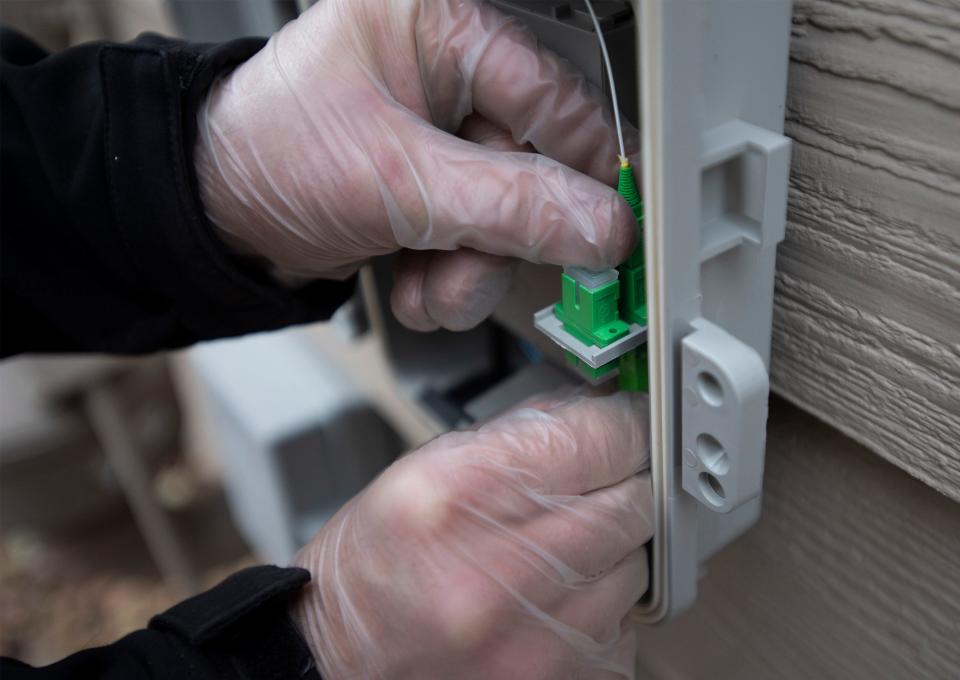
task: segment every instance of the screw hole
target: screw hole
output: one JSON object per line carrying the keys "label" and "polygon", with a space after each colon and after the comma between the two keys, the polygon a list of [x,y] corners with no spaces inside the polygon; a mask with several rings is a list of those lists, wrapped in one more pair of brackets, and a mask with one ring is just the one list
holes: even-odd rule
{"label": "screw hole", "polygon": [[700,459],[707,468],[717,475],[725,475],[729,470],[729,458],[722,445],[715,437],[707,433],[703,433],[697,437],[697,451]]}
{"label": "screw hole", "polygon": [[716,376],[708,372],[702,372],[698,374],[697,385],[699,393],[704,402],[712,406],[719,406],[723,403],[724,395],[723,388]]}
{"label": "screw hole", "polygon": [[722,506],[725,500],[725,493],[722,485],[716,477],[709,473],[704,472],[699,475],[698,480],[701,492],[708,502],[717,507]]}

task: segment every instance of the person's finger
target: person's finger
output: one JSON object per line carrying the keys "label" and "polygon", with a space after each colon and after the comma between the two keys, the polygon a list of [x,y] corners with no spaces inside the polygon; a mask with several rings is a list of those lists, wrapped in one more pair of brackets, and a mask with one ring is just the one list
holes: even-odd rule
{"label": "person's finger", "polygon": [[515,259],[498,256],[464,248],[450,252],[438,251],[430,252],[428,257],[414,257],[403,253],[395,271],[394,286],[391,304],[396,318],[413,330],[432,330],[439,327],[455,331],[463,331],[474,327],[490,315],[509,288],[518,263]]}
{"label": "person's finger", "polygon": [[611,395],[618,391],[615,381],[608,381],[599,385],[592,385],[583,382],[567,384],[552,390],[531,396],[513,405],[512,409],[531,408],[546,411],[552,410],[577,398],[586,397],[601,397]]}
{"label": "person's finger", "polygon": [[526,482],[545,494],[578,495],[616,484],[645,469],[649,462],[648,415],[646,395],[626,392],[599,398],[579,398],[547,411],[528,408],[515,410],[482,426],[463,443],[475,449],[474,458],[483,458],[511,470],[518,470],[527,476]]}
{"label": "person's finger", "polygon": [[[477,113],[472,113],[466,118],[457,134],[461,138],[479,144],[488,148],[503,151],[537,152],[530,142],[520,143],[515,141],[510,131],[504,129]],[[638,133],[634,128],[624,121],[624,132],[626,136],[626,146],[628,158],[631,162],[638,186],[642,181],[641,171],[642,164],[639,152]],[[605,182],[607,178],[603,175],[592,175],[596,179]],[[590,173],[588,167],[585,172]]]}
{"label": "person's finger", "polygon": [[[542,418],[533,417],[545,429],[538,433],[559,442],[568,441],[570,446],[545,447],[551,455],[549,462],[541,466],[539,471],[550,493],[575,493],[584,494],[616,484],[647,468],[649,464],[649,420],[647,394],[619,392],[601,397],[585,396],[550,409]],[[551,429],[551,425],[558,425],[557,429]]]}
{"label": "person's finger", "polygon": [[510,152],[535,152],[534,147],[528,143],[521,144],[515,141],[510,132],[496,125],[478,113],[472,113],[465,119],[457,133],[458,137],[495,150]]}
{"label": "person's finger", "polygon": [[[490,315],[509,287],[518,261],[465,248],[453,252],[435,251],[427,258],[415,258],[411,261],[428,263],[426,270],[414,270],[407,266],[399,267],[394,274],[398,293],[393,299],[395,317],[411,321],[410,326],[415,329],[440,327],[455,331],[466,330],[475,326]],[[458,131],[458,137],[490,149],[509,152],[532,151],[532,147],[515,143],[509,133],[477,114],[471,114],[463,123]]]}
{"label": "person's finger", "polygon": [[584,396],[604,396],[599,393],[594,394],[593,387],[586,383],[570,385],[565,385],[554,390],[532,396],[514,405],[514,409],[530,408],[543,411],[548,411],[574,399]]}
{"label": "person's finger", "polygon": [[428,251],[402,251],[397,257],[394,264],[394,281],[391,293],[391,309],[396,319],[403,325],[410,329],[425,332],[437,330],[439,326],[427,313],[423,300],[423,289],[426,273],[433,253]]}
{"label": "person's finger", "polygon": [[[604,182],[612,182],[616,178],[618,149],[613,116],[600,90],[589,83],[572,65],[538,43],[534,35],[520,24],[487,5],[444,1],[426,4],[417,20],[417,40],[426,69],[424,78],[431,111],[441,126],[468,114],[467,106],[510,133],[519,144],[530,142],[540,152]],[[625,125],[625,136],[629,138],[628,154],[635,151],[637,134],[629,125]]]}
{"label": "person's finger", "polygon": [[378,150],[378,180],[382,187],[390,227],[398,246],[415,250],[453,250],[465,247],[491,254],[520,258],[533,262],[580,266],[598,270],[615,266],[628,257],[636,239],[636,222],[630,209],[615,190],[587,176],[539,154],[500,152],[448,135],[422,122],[409,119],[394,122],[405,129],[392,138],[395,146],[386,145]]}
{"label": "person's finger", "polygon": [[[516,601],[505,615],[511,618],[522,616],[529,622],[511,637],[511,642],[516,640],[516,635],[531,631],[536,637],[549,636],[549,641],[541,639],[533,646],[542,649],[545,643],[552,645],[554,653],[548,657],[550,665],[560,662],[560,666],[531,677],[565,677],[575,665],[580,670],[575,677],[604,678],[628,678],[635,659],[631,652],[635,646],[632,624],[623,619],[648,588],[648,570],[645,550],[639,550],[626,558],[606,576],[593,582],[570,588],[557,588],[548,582],[542,581],[524,589],[522,601]],[[508,668],[515,671],[522,661],[515,658],[515,650],[509,642],[502,641],[496,656],[510,658],[514,664]],[[484,600],[480,600],[476,606],[482,608],[498,598],[495,590]],[[499,612],[489,613],[485,619],[496,623]]]}
{"label": "person's finger", "polygon": [[594,491],[584,496],[573,497],[572,501],[553,501],[549,496],[545,499],[552,510],[529,522],[524,529],[549,551],[588,579],[600,577],[652,538],[654,529],[652,490],[649,474],[641,473],[610,487]]}
{"label": "person's finger", "polygon": [[641,549],[633,553],[602,578],[572,590],[550,589],[549,584],[541,583],[524,591],[525,600],[524,613],[534,625],[527,627],[550,634],[562,644],[554,658],[565,660],[566,664],[546,677],[554,677],[575,665],[583,669],[575,677],[604,678],[616,678],[633,677],[630,673],[635,660],[634,624],[626,618],[630,610],[638,601],[648,587],[648,569],[645,550]]}
{"label": "person's finger", "polygon": [[640,547],[622,560],[603,576],[595,581],[583,585],[573,594],[563,598],[561,608],[557,611],[556,618],[586,633],[598,641],[609,640],[619,634],[621,623],[647,590],[649,578],[646,550]]}
{"label": "person's finger", "polygon": [[[637,624],[626,616],[620,623],[620,634],[612,648],[606,650],[603,656],[603,669],[594,673],[592,677],[596,680],[633,680],[636,676],[637,654],[638,641],[637,636]],[[626,669],[625,673],[619,669]]]}
{"label": "person's finger", "polygon": [[592,492],[584,496],[564,496],[542,495],[525,488],[522,477],[504,470],[500,487],[513,493],[477,498],[463,499],[459,504],[465,512],[520,551],[537,571],[536,578],[561,586],[573,586],[582,581],[591,581],[601,577],[649,540],[653,533],[653,504],[650,480],[647,474],[635,475],[614,486]]}

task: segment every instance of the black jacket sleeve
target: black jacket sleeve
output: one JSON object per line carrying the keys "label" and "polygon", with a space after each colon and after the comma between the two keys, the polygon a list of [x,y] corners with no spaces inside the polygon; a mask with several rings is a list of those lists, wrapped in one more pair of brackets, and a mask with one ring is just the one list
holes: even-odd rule
{"label": "black jacket sleeve", "polygon": [[[194,45],[147,35],[130,44],[87,44],[51,56],[21,34],[0,28],[0,156],[0,352],[4,356],[26,351],[94,351],[137,353],[181,346],[202,340],[327,318],[352,291],[352,282],[318,282],[294,291],[275,283],[258,266],[241,259],[220,242],[203,214],[190,155],[196,134],[196,111],[214,79],[259,50],[264,41],[246,38],[217,46]],[[108,646],[82,651],[46,668],[35,669],[10,659],[0,660],[2,680],[80,678],[126,679],[291,678],[319,680],[311,655],[287,613],[288,599],[310,579],[306,570],[262,567],[240,572],[212,590],[184,602],[152,620],[149,627]]]}
{"label": "black jacket sleeve", "polygon": [[238,572],[213,589],[185,601],[151,620],[149,628],[135,632],[108,646],[84,650],[46,667],[34,668],[10,659],[0,659],[0,676],[5,680],[195,680],[321,680],[309,650],[287,613],[288,599],[309,581],[309,572],[302,569],[262,566]]}
{"label": "black jacket sleeve", "polygon": [[0,353],[5,356],[26,351],[92,351],[138,353],[183,346],[200,340],[246,333],[327,318],[348,297],[354,283],[320,281],[294,291],[273,281],[259,265],[245,261],[220,242],[202,211],[191,157],[199,105],[214,80],[261,48],[263,39],[242,39],[219,45],[197,45],[146,34],[130,44],[90,43],[50,55],[15,30],[0,29],[2,99],[0,103],[0,191]]}

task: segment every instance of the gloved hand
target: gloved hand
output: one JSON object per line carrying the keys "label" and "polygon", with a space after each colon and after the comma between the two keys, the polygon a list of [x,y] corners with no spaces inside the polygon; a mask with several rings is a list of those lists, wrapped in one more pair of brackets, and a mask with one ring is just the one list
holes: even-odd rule
{"label": "gloved hand", "polygon": [[364,491],[344,506],[303,550],[295,562],[311,571],[314,578],[294,606],[294,616],[326,679],[456,678],[461,679],[634,678],[636,643],[628,612],[646,590],[648,577],[644,543],[651,538],[654,516],[647,468],[649,451],[646,397],[621,393],[609,397],[545,401],[515,410],[473,431],[449,433],[398,460]]}
{"label": "gloved hand", "polygon": [[539,46],[530,32],[492,8],[466,0],[323,0],[271,38],[266,47],[213,88],[200,112],[195,158],[203,203],[226,240],[239,249],[264,256],[283,279],[344,278],[370,257],[403,249],[391,302],[397,319],[414,329],[468,329],[488,315],[508,286],[516,258],[599,269],[615,266],[628,256],[636,236],[630,210],[612,188],[618,167],[613,121],[599,92],[567,63]]}

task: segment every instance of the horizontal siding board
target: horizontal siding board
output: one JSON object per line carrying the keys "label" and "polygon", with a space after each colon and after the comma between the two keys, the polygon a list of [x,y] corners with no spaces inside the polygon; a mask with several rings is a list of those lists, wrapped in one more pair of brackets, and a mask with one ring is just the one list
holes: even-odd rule
{"label": "horizontal siding board", "polygon": [[912,0],[796,0],[785,130],[795,140],[787,236],[780,250],[773,332],[772,382],[775,390],[950,497],[960,498],[960,3]]}

